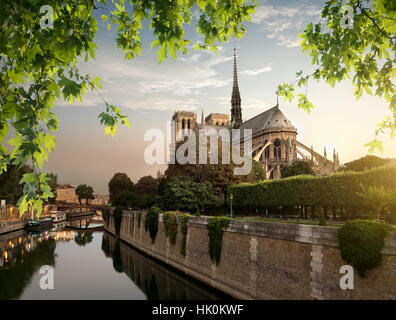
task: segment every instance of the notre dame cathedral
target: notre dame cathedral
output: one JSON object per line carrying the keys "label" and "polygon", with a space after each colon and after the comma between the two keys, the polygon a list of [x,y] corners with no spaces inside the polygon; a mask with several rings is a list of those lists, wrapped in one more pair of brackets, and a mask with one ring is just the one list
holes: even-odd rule
{"label": "notre dame cathedral", "polygon": [[[281,177],[281,168],[285,166],[289,166],[299,159],[309,162],[316,173],[320,175],[328,175],[336,171],[340,166],[338,154],[334,149],[332,161],[327,159],[326,148],[323,155],[321,155],[297,140],[297,130],[281,111],[278,104],[267,110],[244,122],[242,120],[242,111],[241,100],[238,83],[236,55],[234,48],[233,85],[231,99],[231,120],[229,114],[213,113],[204,118],[203,110],[200,123],[197,120],[197,114],[193,112],[183,111],[175,111],[172,118],[175,124],[175,128],[176,132],[186,129],[196,131],[200,129],[228,129],[235,128],[252,130],[252,146],[251,155],[253,159],[260,162],[265,170],[267,179],[276,179]],[[182,136],[175,136],[176,142],[184,137]]]}

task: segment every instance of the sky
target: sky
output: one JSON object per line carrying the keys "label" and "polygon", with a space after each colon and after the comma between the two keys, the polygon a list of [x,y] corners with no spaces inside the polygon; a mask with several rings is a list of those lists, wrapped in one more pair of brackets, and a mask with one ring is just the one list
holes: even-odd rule
{"label": "sky", "polygon": [[[103,81],[101,93],[108,102],[122,108],[123,112],[128,116],[131,128],[120,126],[115,137],[107,136],[97,117],[106,107],[97,92],[87,92],[83,102],[68,104],[63,101],[57,101],[55,111],[60,121],[60,128],[56,135],[57,143],[56,150],[50,154],[44,169],[57,173],[59,182],[77,185],[83,183],[93,186],[95,193],[108,194],[108,182],[115,172],[125,172],[135,182],[144,175],[155,175],[158,169],[164,171],[167,165],[147,165],[144,159],[144,150],[150,143],[143,140],[146,130],[157,128],[164,131],[175,110],[197,111],[199,120],[202,111],[207,115],[213,112],[230,114],[233,65],[233,49],[235,44],[237,52],[238,77],[242,103],[242,117],[246,120],[276,105],[276,88],[281,83],[294,81],[296,72],[302,70],[308,73],[313,71],[310,58],[304,54],[299,46],[298,34],[302,32],[306,24],[319,21],[323,0],[268,1],[260,2],[243,39],[220,45],[218,54],[190,49],[187,55],[178,54],[176,61],[169,58],[159,65],[155,49],[151,51],[150,46],[153,39],[147,27],[141,34],[143,45],[142,55],[132,60],[125,60],[121,51],[115,47],[115,32],[106,30],[107,23],[99,22],[99,30],[96,36],[97,45],[96,60],[79,64],[80,70],[101,77]],[[369,150],[363,145],[372,140],[376,124],[389,114],[385,101],[379,98],[365,95],[356,101],[350,80],[339,83],[333,88],[322,82],[309,81],[308,97],[315,106],[314,110],[309,114],[297,107],[297,100],[290,103],[279,100],[280,109],[298,130],[297,140],[322,153],[326,146],[328,156],[332,155],[334,147],[339,154],[340,162],[344,163],[365,156]],[[374,155],[384,157],[396,157],[396,139],[390,139],[388,135],[383,137],[384,149]],[[194,42],[201,40],[193,25],[187,27],[187,38]],[[94,14],[99,17],[103,12],[98,11]],[[195,14],[192,25],[198,20]]]}

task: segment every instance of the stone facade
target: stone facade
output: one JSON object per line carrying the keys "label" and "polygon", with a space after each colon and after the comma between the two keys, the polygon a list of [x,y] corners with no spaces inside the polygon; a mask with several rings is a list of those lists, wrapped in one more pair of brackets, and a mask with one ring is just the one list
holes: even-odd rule
{"label": "stone facade", "polygon": [[68,184],[66,185],[59,185],[56,191],[56,201],[58,202],[62,202],[70,204],[73,204],[78,203],[77,194],[76,196],[74,184],[73,186]]}
{"label": "stone facade", "polygon": [[[74,185],[66,184],[64,185],[59,185],[56,191],[56,201],[61,203],[74,204],[79,204],[78,197],[75,192],[75,188]],[[95,199],[90,200],[89,199],[88,204],[93,205],[106,205],[109,201],[109,196],[107,195],[100,195],[94,194]],[[82,200],[83,203],[85,203],[85,200]]]}
{"label": "stone facade", "polygon": [[[233,85],[231,97],[231,121],[228,115],[220,113],[212,113],[204,119],[203,111],[202,110],[201,123],[197,122],[197,114],[193,112],[181,111],[176,111],[171,119],[174,121],[175,130],[176,134],[172,142],[173,146],[177,146],[191,130],[197,135],[198,129],[223,129],[240,128],[242,137],[244,128],[252,130],[253,137],[251,155],[255,160],[261,163],[266,173],[267,179],[275,179],[281,177],[281,169],[286,166],[289,166],[299,159],[309,162],[316,173],[320,175],[328,175],[338,170],[340,163],[338,154],[334,149],[332,160],[328,160],[325,148],[323,156],[297,140],[297,130],[281,111],[278,104],[271,108],[246,121],[242,120],[242,108],[237,75],[236,55],[234,51],[234,72]],[[233,144],[243,144],[243,137],[238,141],[233,141]]]}
{"label": "stone facade", "polygon": [[[354,290],[344,290],[340,288],[340,267],[347,264],[341,258],[337,237],[337,228],[266,222],[250,222],[233,220],[223,235],[223,239],[220,264],[216,265],[211,262],[208,252],[207,217],[194,217],[189,220],[185,258],[180,252],[181,232],[177,233],[176,244],[170,244],[166,237],[161,216],[159,221],[158,232],[154,244],[151,243],[149,233],[144,230],[145,213],[124,211],[120,234],[120,239],[147,254],[221,291],[238,299],[396,299],[396,233],[392,233],[387,237],[381,265],[367,272],[365,278],[361,278],[354,268]],[[114,234],[114,224],[111,214],[110,219],[105,225],[106,230]],[[141,220],[139,229],[139,215]]]}

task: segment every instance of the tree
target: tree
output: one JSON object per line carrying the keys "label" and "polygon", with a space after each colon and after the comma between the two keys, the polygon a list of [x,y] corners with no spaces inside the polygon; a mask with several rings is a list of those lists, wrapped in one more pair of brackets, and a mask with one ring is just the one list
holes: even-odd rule
{"label": "tree", "polygon": [[158,181],[150,175],[146,176],[141,177],[135,185],[135,191],[137,195],[144,194],[154,195],[157,193],[158,185]]}
{"label": "tree", "polygon": [[[234,169],[239,166],[232,163],[228,164],[222,164],[219,159],[219,164],[183,164],[185,165],[177,164],[170,164],[165,172],[166,181],[172,178],[181,176],[188,177],[195,182],[210,182],[213,187],[214,194],[223,199],[226,194],[228,186],[245,182],[255,183],[260,181],[265,180],[265,172],[260,163],[252,159],[252,171],[247,175],[234,175]],[[218,154],[222,154],[220,150]]]}
{"label": "tree", "polygon": [[345,7],[343,1],[329,0],[321,12],[321,19],[319,23],[307,25],[300,37],[302,38],[301,46],[303,51],[312,58],[312,64],[316,68],[311,74],[304,74],[302,70],[296,73],[297,80],[291,84],[287,83],[278,86],[278,94],[291,102],[294,98],[294,92],[297,87],[303,88],[299,94],[298,107],[304,109],[309,113],[314,106],[308,99],[306,95],[309,79],[323,80],[332,87],[337,83],[347,78],[352,78],[352,83],[355,88],[354,94],[358,99],[365,92],[370,95],[374,95],[385,98],[386,102],[389,106],[390,115],[378,124],[374,139],[366,145],[371,153],[376,149],[382,151],[382,143],[378,138],[379,134],[389,130],[392,139],[396,133],[396,100],[394,79],[395,75],[396,27],[396,2],[392,0],[350,0]]}
{"label": "tree", "polygon": [[111,202],[113,202],[117,196],[123,192],[132,192],[134,191],[134,187],[133,183],[130,179],[127,174],[123,173],[116,173],[111,179],[108,184],[110,199]]}
{"label": "tree", "polygon": [[139,34],[144,26],[150,28],[154,38],[151,47],[158,48],[158,58],[161,63],[168,54],[175,60],[178,51],[186,54],[191,41],[186,36],[184,27],[192,22],[192,11],[198,8],[200,17],[196,29],[198,34],[203,36],[203,40],[194,44],[194,49],[209,49],[215,51],[217,44],[227,42],[231,37],[242,38],[245,32],[244,21],[249,20],[257,4],[255,0],[251,1],[242,0],[206,1],[131,0],[126,3],[122,0],[114,0],[108,5],[112,11],[105,7],[111,1],[103,0],[61,0],[34,1],[30,0],[1,1],[0,10],[0,174],[7,169],[5,157],[7,150],[3,141],[12,125],[16,133],[9,142],[12,146],[11,158],[13,165],[25,165],[31,162],[34,174],[24,177],[20,180],[23,185],[23,194],[18,203],[20,215],[26,212],[29,205],[41,209],[36,212],[41,213],[42,203],[52,196],[45,173],[37,173],[56,145],[54,133],[58,128],[58,120],[53,110],[56,100],[62,96],[69,103],[82,99],[87,89],[96,90],[103,101],[106,110],[99,114],[100,121],[105,127],[105,133],[114,136],[119,122],[129,127],[127,118],[120,109],[106,101],[100,93],[100,78],[79,72],[77,60],[83,58],[87,61],[95,58],[96,45],[94,41],[98,27],[94,12],[102,9],[106,14],[101,15],[102,22],[108,21],[108,30],[117,25],[117,47],[123,50],[126,59],[133,59],[136,55],[140,55],[143,48]]}
{"label": "tree", "polygon": [[77,232],[74,239],[76,244],[79,246],[85,246],[93,240],[93,236],[91,232],[83,233],[85,232]]}
{"label": "tree", "polygon": [[213,196],[213,192],[211,183],[207,182],[203,182],[197,183],[185,177],[175,177],[166,185],[163,200],[164,198],[165,208],[173,210],[181,210],[185,211],[194,212],[199,208],[204,209],[208,205],[213,204],[215,200]]}
{"label": "tree", "polygon": [[56,198],[56,191],[58,183],[58,175],[52,172],[48,174],[49,179],[48,184],[50,187],[51,191],[54,195],[54,197],[50,198],[49,199],[49,203],[54,204],[55,204]]}
{"label": "tree", "polygon": [[26,165],[21,168],[17,166],[12,164],[7,164],[7,171],[4,171],[0,176],[0,199],[4,199],[7,203],[16,204],[18,200],[23,194],[23,186],[19,182],[22,178],[25,173],[31,173],[32,169]]}
{"label": "tree", "polygon": [[284,178],[292,176],[303,175],[305,174],[310,175],[315,175],[315,173],[312,167],[307,161],[299,160],[295,162],[290,166],[285,167],[281,169],[281,177]]}
{"label": "tree", "polygon": [[362,171],[377,167],[379,167],[395,161],[394,159],[387,159],[378,157],[371,155],[367,155],[361,158],[344,164],[339,170],[340,171]]}
{"label": "tree", "polygon": [[118,194],[114,197],[114,202],[113,200],[112,205],[117,206],[121,206],[125,208],[127,208],[132,207],[135,203],[136,199],[135,198],[135,193],[131,191],[122,191],[122,192]]}
{"label": "tree", "polygon": [[78,197],[78,199],[81,207],[82,201],[80,200],[85,199],[86,199],[86,203],[88,206],[88,200],[96,199],[95,198],[92,192],[94,192],[92,187],[85,184],[84,184],[77,186],[77,187],[75,191]]}
{"label": "tree", "polygon": [[392,190],[383,186],[378,186],[372,185],[367,188],[362,185],[363,192],[357,194],[361,197],[363,203],[372,208],[377,214],[377,219],[380,220],[380,210],[388,205],[396,204],[396,190]]}

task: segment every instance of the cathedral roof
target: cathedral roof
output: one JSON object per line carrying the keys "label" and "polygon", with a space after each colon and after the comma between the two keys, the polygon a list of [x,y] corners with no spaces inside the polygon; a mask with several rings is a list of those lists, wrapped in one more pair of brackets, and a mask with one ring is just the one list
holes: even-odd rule
{"label": "cathedral roof", "polygon": [[263,130],[270,129],[270,128],[296,130],[294,126],[291,123],[279,109],[277,104],[276,106],[263,112],[260,114],[242,123],[239,129],[252,129],[252,135]]}

